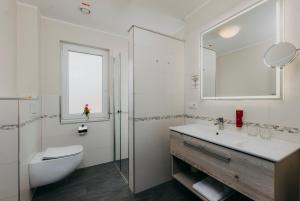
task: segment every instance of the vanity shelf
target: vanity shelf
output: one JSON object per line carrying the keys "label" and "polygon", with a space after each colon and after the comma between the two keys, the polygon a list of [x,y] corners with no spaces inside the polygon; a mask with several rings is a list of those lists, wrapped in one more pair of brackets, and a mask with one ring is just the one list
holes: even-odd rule
{"label": "vanity shelf", "polygon": [[[209,201],[192,187],[194,183],[196,183],[209,176],[203,173],[198,170],[194,169],[189,165],[178,158],[177,158],[174,156],[172,156],[172,172],[173,178],[179,182],[188,189],[196,195],[202,200],[205,201]],[[195,171],[197,172],[193,172],[192,169]]]}
{"label": "vanity shelf", "polygon": [[193,184],[199,181],[199,180],[192,177],[186,173],[180,172],[181,173],[177,173],[172,177],[175,179],[191,191],[201,199],[201,200],[208,201],[207,199],[195,190],[194,190],[192,186],[193,186]]}

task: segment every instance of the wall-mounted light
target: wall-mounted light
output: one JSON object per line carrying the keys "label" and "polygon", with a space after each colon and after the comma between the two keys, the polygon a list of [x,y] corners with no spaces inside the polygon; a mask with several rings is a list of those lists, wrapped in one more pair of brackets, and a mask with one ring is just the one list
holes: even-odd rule
{"label": "wall-mounted light", "polygon": [[200,75],[196,74],[198,75],[192,75],[192,83],[194,89],[195,87],[195,89],[199,87],[200,85]]}
{"label": "wall-mounted light", "polygon": [[233,26],[228,26],[221,29],[218,33],[222,38],[231,38],[237,35],[240,31],[240,27],[235,25],[231,25]]}
{"label": "wall-mounted light", "polygon": [[86,15],[92,14],[91,13],[91,4],[90,4],[86,2],[82,2],[80,5],[80,8],[79,8],[81,12],[82,13]]}

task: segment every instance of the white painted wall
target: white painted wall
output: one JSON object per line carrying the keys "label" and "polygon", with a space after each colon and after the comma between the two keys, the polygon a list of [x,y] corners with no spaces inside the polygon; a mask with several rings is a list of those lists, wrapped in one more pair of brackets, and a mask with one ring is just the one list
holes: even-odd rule
{"label": "white painted wall", "polygon": [[39,95],[39,89],[40,85],[39,81],[40,77],[39,52],[39,22],[40,20],[39,11],[37,7],[32,6],[18,2],[17,5],[17,25],[16,23],[17,31],[17,81],[16,79],[17,85],[18,96],[25,97],[31,96],[35,97]]}
{"label": "white painted wall", "polygon": [[[42,104],[43,105],[42,112],[43,115],[59,115],[59,97],[61,93],[60,88],[61,78],[60,55],[60,41],[65,41],[80,44],[107,49],[111,50],[111,56],[120,52],[122,53],[122,68],[127,68],[127,62],[128,42],[126,38],[122,38],[93,29],[88,28],[43,17],[41,19],[41,34],[40,38],[41,56],[41,92],[43,97]],[[90,166],[112,161],[113,160],[114,146],[113,120],[100,122],[88,123],[89,129],[89,134],[84,137],[79,137],[76,133],[77,129],[80,124],[69,124],[61,125],[59,121],[59,117],[43,119],[43,136],[42,147],[44,149],[50,146],[63,146],[75,144],[82,144],[84,147],[84,157],[82,167]]]}
{"label": "white painted wall", "polygon": [[[186,43],[185,54],[185,59],[186,63],[185,68],[185,96],[186,104],[185,109],[187,114],[196,114],[205,116],[216,117],[222,116],[228,119],[235,120],[235,112],[236,108],[243,108],[245,112],[244,117],[246,121],[274,124],[299,128],[300,126],[300,108],[299,104],[300,96],[300,56],[284,70],[284,93],[285,91],[284,100],[253,100],[215,101],[209,100],[205,101],[199,99],[200,95],[199,89],[191,89],[190,79],[193,74],[200,74],[200,62],[199,58],[200,52],[199,42],[201,32],[213,24],[215,24],[253,3],[255,1],[249,0],[230,0],[222,2],[214,0],[210,4],[203,8],[202,12],[197,13],[191,18],[187,20],[187,28],[185,34]],[[300,16],[299,12],[300,6],[300,1],[296,0],[285,0],[285,40],[294,43],[298,48],[300,45],[300,29],[297,20]],[[188,108],[188,103],[191,102],[198,102],[199,105],[198,109],[194,110]],[[193,121],[187,119],[185,123],[189,123]],[[252,81],[256,81],[254,77]]]}
{"label": "white painted wall", "polygon": [[16,1],[12,0],[1,0],[0,3],[1,4],[0,11],[0,25],[1,23],[0,32],[0,89],[0,97],[17,96],[16,81],[16,14],[17,10]]}
{"label": "white painted wall", "polygon": [[17,1],[9,0],[1,0],[0,17],[0,22],[1,26],[0,31],[1,36],[0,41],[0,97],[31,96],[35,96],[39,95],[39,20],[39,12],[37,8]]}

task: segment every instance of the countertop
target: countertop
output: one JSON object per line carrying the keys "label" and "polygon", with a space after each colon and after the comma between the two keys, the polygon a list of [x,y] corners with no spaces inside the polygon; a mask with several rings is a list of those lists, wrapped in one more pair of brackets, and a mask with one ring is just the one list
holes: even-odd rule
{"label": "countertop", "polygon": [[[278,162],[300,149],[300,144],[272,137],[269,139],[264,139],[259,136],[250,136],[246,133],[238,132],[227,129],[217,131],[216,127],[212,126],[207,126],[199,124],[193,124],[187,125],[174,127],[170,127],[169,129],[176,132],[183,134],[209,142],[225,147],[248,154],[268,160],[274,162]],[[219,132],[218,136],[215,132]]]}

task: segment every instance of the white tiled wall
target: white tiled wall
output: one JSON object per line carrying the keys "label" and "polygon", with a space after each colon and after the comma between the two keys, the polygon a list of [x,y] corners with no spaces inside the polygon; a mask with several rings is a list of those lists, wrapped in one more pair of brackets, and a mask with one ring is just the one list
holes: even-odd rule
{"label": "white tiled wall", "polygon": [[36,153],[40,152],[41,150],[42,125],[41,124],[42,121],[41,116],[41,98],[36,100],[19,100],[19,120],[20,124],[19,133],[19,137],[20,145],[19,143],[20,155],[20,170],[19,168],[20,174],[20,201],[30,201],[32,197],[30,186],[29,173],[28,175],[29,169],[29,163]]}
{"label": "white tiled wall", "polygon": [[[16,129],[12,130],[4,130],[0,131],[1,133],[0,138],[0,142],[2,142],[0,148],[0,164],[5,164],[15,162],[15,161],[18,156],[18,148],[17,150],[18,144],[18,130]],[[16,147],[16,149],[12,149],[12,147]],[[1,126],[1,122],[0,124]],[[11,151],[8,151],[9,150]]]}
{"label": "white tiled wall", "polygon": [[[49,117],[43,118],[42,139],[42,149],[44,150],[49,147],[61,146],[65,146],[78,144],[83,145],[84,149],[84,158],[81,167],[86,167],[100,164],[112,161],[113,159],[113,144],[114,140],[113,131],[113,122],[112,120],[100,122],[91,122],[87,124],[89,130],[87,136],[80,137],[77,132],[78,127],[82,124],[79,123],[75,124],[61,124],[59,116],[59,96],[42,96],[42,114]],[[54,118],[49,118],[53,115],[57,115]]]}
{"label": "white tiled wall", "polygon": [[1,184],[0,191],[1,199],[11,198],[14,197],[14,198],[18,196],[18,162],[12,162],[14,163],[2,164],[0,167],[0,178]]}
{"label": "white tiled wall", "polygon": [[[233,0],[223,1],[213,0],[201,10],[186,21],[185,38],[186,42],[185,49],[185,114],[198,114],[196,115],[215,117],[222,116],[228,119],[235,120],[235,112],[236,108],[243,108],[245,112],[244,120],[259,123],[276,124],[282,126],[293,127],[300,128],[300,76],[300,56],[291,64],[286,67],[284,71],[284,100],[263,100],[243,101],[239,100],[229,101],[200,101],[200,89],[193,89],[191,86],[191,76],[200,73],[200,62],[199,58],[200,52],[200,48],[199,44],[201,33],[213,23],[217,23],[251,4],[256,1],[250,0]],[[285,25],[285,41],[291,41],[298,49],[300,46],[300,33],[299,20],[300,0],[285,0],[285,11],[284,15]],[[278,133],[274,132],[275,136],[284,139],[300,143],[300,134]],[[189,102],[196,102],[199,107],[195,110],[189,109]],[[190,119],[186,119],[186,124],[200,122]],[[212,123],[206,121],[201,123]]]}
{"label": "white tiled wall", "polygon": [[[42,17],[40,22],[40,28],[41,70],[41,93],[43,97],[43,109],[42,114],[45,115],[59,115],[59,97],[61,94],[61,78],[60,55],[60,41],[67,41],[73,43],[102,48],[110,50],[111,56],[121,52],[122,68],[126,73],[128,45],[128,39],[104,33],[100,31],[90,29],[74,25],[53,19]],[[75,124],[61,125],[58,116],[43,119],[43,132],[42,148],[45,149],[50,146],[64,146],[76,144],[80,144],[84,146],[84,158],[81,167],[85,167],[113,161],[114,151],[114,145],[113,120],[100,122],[88,123],[89,131],[88,135],[84,137],[79,137],[76,132],[79,124]],[[128,105],[125,101],[122,106]],[[125,98],[128,95],[123,94]],[[111,101],[112,104],[112,96]]]}
{"label": "white tiled wall", "polygon": [[40,99],[34,100],[0,100],[0,127],[4,125],[15,125],[8,130],[0,129],[0,200],[9,201],[17,201],[20,195],[20,201],[30,201],[32,197],[30,187],[28,169],[30,161],[35,154],[41,150],[41,104]]}
{"label": "white tiled wall", "polygon": [[130,174],[131,172],[130,184],[131,188],[137,193],[167,181],[171,178],[169,158],[169,140],[168,127],[171,126],[183,124],[183,118],[173,118],[161,120],[131,121],[135,118],[144,118],[159,117],[171,115],[179,115],[184,113],[184,43],[161,35],[140,29],[135,27],[131,30],[129,48],[129,78],[129,95],[129,116],[130,122],[129,126],[130,144]]}
{"label": "white tiled wall", "polygon": [[[223,11],[222,8],[221,3],[217,10],[209,5],[202,10],[206,11],[196,15],[187,21],[187,28],[185,35],[186,42],[185,53],[185,59],[186,63],[185,68],[185,112],[188,114],[195,114],[204,116],[215,117],[223,116],[228,119],[235,120],[235,111],[238,107],[244,109],[245,113],[244,117],[246,121],[261,123],[274,124],[283,126],[300,128],[300,109],[299,105],[300,95],[300,81],[300,56],[284,70],[284,100],[247,100],[243,101],[239,100],[227,101],[210,101],[200,100],[200,88],[194,89],[192,86],[191,76],[200,73],[200,62],[199,58],[200,52],[200,48],[199,44],[201,33],[206,28],[213,23],[216,23],[223,19],[252,4],[254,1],[250,0],[244,1],[243,0],[232,2],[233,5],[224,6]],[[298,47],[300,47],[300,40],[299,36],[300,32],[300,28],[297,24],[297,15],[299,17],[300,1],[296,0],[285,0],[285,40],[293,43]],[[189,103],[195,102],[199,105],[196,110],[189,108]],[[213,5],[216,1],[212,1],[211,5]],[[190,123],[190,120],[186,120],[186,123]]]}
{"label": "white tiled wall", "polygon": [[[271,124],[290,127],[300,128],[300,77],[300,56],[284,69],[284,100],[264,100],[242,101],[238,100],[232,101],[200,101],[200,89],[193,89],[191,86],[191,76],[200,73],[200,59],[199,61],[200,50],[199,43],[201,32],[210,25],[230,16],[255,1],[249,0],[231,0],[226,3],[221,2],[216,0],[212,0],[210,5],[203,8],[204,12],[200,12],[187,20],[187,24],[185,32],[186,45],[185,50],[185,111],[188,114],[195,114],[205,116],[215,117],[222,116],[228,119],[234,119],[235,110],[239,107],[244,109],[245,113],[244,117],[246,121]],[[299,20],[300,0],[285,0],[285,11],[284,15],[285,23],[285,40],[293,43],[298,49],[300,46],[300,33]],[[275,136],[279,138],[289,140],[300,143],[300,135],[296,134],[280,133],[274,132]],[[198,108],[194,110],[189,109],[189,102],[194,102],[198,103]],[[186,119],[186,124],[200,122],[194,120]],[[207,121],[201,123],[212,123]],[[213,5],[218,6],[217,10]]]}
{"label": "white tiled wall", "polygon": [[[18,201],[18,128],[16,127],[9,130],[0,130],[0,173],[0,200],[5,200]],[[12,100],[0,100],[0,127],[4,125],[18,125],[18,101]]]}

